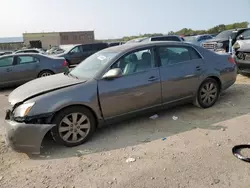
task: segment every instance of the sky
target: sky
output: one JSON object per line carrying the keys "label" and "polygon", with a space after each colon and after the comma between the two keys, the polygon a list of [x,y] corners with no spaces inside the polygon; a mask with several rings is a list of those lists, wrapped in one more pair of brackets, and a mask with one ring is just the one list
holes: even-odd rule
{"label": "sky", "polygon": [[149,33],[163,33],[167,34],[170,31],[176,31],[183,28],[202,29],[208,29],[220,24],[229,24],[235,22],[250,21],[250,0],[238,0],[238,2],[234,0],[143,0],[1,0],[0,7],[0,37],[11,37],[22,36],[22,33],[29,32],[38,32],[92,30],[95,30],[95,38],[100,39],[112,38]]}

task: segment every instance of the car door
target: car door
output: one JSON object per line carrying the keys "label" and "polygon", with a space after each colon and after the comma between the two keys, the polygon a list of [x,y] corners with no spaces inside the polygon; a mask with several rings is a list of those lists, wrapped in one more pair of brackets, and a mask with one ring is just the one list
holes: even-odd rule
{"label": "car door", "polygon": [[81,45],[77,45],[79,46],[76,46],[69,51],[66,58],[69,59],[71,65],[79,64],[84,58],[83,59],[82,49]]}
{"label": "car door", "polygon": [[96,52],[97,50],[93,47],[95,47],[94,44],[89,44],[85,45],[82,45],[82,55],[83,53],[82,60],[84,60],[85,59]]}
{"label": "car door", "polygon": [[112,80],[108,80],[102,79],[98,81],[98,88],[101,106],[103,114],[105,119],[130,113],[151,107],[156,106],[161,104],[161,89],[159,69],[156,64],[154,52],[153,48],[145,49],[138,50],[128,53],[122,57],[115,63],[110,68],[120,68],[124,74],[120,77]]}
{"label": "car door", "polygon": [[12,71],[15,75],[14,74],[14,79],[21,83],[21,82],[25,82],[33,79],[37,77],[39,70],[39,59],[36,57],[32,55],[16,55],[15,58],[15,65]]}
{"label": "car door", "polygon": [[163,103],[168,103],[191,97],[193,97],[197,90],[199,86],[200,82],[200,77],[202,74],[204,67],[204,63],[201,56],[193,47],[183,46],[162,46],[157,48],[157,53],[161,65],[160,68],[160,74],[162,86],[162,97]]}
{"label": "car door", "polygon": [[1,57],[0,60],[0,82],[1,86],[3,83],[3,85],[14,82],[15,80],[13,79],[14,75],[13,71],[14,63],[14,57],[12,56],[8,56],[6,57]]}

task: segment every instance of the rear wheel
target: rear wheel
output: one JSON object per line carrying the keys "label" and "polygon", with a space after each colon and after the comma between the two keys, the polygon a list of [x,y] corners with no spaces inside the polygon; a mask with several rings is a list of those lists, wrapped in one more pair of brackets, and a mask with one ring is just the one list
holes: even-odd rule
{"label": "rear wheel", "polygon": [[68,147],[71,147],[79,145],[85,142],[91,137],[95,130],[96,126],[96,122],[94,117],[91,111],[86,108],[82,107],[69,107],[59,112],[55,117],[52,122],[52,123],[57,125],[51,130],[51,131],[53,139],[58,143],[64,145]]}
{"label": "rear wheel", "polygon": [[208,108],[214,105],[217,100],[219,96],[219,86],[217,81],[212,78],[207,78],[201,85],[196,95],[195,104],[196,106],[204,108]]}
{"label": "rear wheel", "polygon": [[40,72],[38,76],[39,77],[43,77],[50,76],[54,74],[55,73],[49,70],[45,70],[41,72]]}

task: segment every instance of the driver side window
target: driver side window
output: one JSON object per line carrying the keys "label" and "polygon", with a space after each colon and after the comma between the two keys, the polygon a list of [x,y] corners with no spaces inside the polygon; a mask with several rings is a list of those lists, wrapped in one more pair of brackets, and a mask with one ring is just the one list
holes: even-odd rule
{"label": "driver side window", "polygon": [[70,51],[70,54],[80,53],[80,46],[78,46],[74,48]]}
{"label": "driver side window", "polygon": [[145,49],[137,51],[136,51],[122,57],[119,61],[114,64],[113,64],[111,68],[120,68],[122,71],[123,75],[128,75],[140,72],[146,71],[154,67],[155,67],[155,63],[154,54],[152,49]]}

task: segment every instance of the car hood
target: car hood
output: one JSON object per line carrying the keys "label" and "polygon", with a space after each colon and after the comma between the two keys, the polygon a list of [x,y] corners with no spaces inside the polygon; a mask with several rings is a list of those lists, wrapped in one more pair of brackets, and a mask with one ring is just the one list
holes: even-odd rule
{"label": "car hood", "polygon": [[212,39],[207,40],[203,43],[219,42],[224,42],[229,40],[225,38],[218,38],[220,39],[214,38]]}
{"label": "car hood", "polygon": [[34,97],[40,95],[50,92],[67,87],[75,85],[86,82],[88,80],[81,79],[77,79],[62,73],[46,77],[39,78],[31,81],[17,88],[11,92],[8,98],[8,101],[13,105],[20,102],[24,102],[24,101]]}

